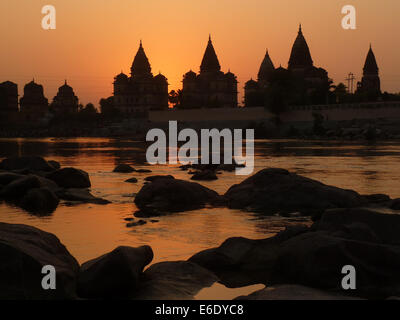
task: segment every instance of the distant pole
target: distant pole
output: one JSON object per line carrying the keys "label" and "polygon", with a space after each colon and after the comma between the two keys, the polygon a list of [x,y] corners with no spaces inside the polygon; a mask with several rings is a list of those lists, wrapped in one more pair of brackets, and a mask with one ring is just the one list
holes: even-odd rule
{"label": "distant pole", "polygon": [[353,92],[353,86],[355,78],[353,73],[351,72],[347,75],[349,76],[345,79],[348,83],[348,93],[352,94]]}

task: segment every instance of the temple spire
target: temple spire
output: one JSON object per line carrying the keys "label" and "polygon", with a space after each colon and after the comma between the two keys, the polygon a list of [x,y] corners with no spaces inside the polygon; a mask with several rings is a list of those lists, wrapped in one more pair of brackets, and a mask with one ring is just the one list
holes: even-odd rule
{"label": "temple spire", "polygon": [[302,69],[312,67],[313,63],[308,45],[304,37],[302,31],[302,27],[300,23],[298,34],[296,39],[293,45],[289,61],[289,69]]}
{"label": "temple spire", "polygon": [[366,59],[363,70],[364,71],[364,75],[367,74],[378,74],[379,72],[379,70],[374,53],[372,49],[372,45],[370,43],[370,46]]}
{"label": "temple spire", "polygon": [[200,68],[200,72],[217,72],[221,70],[220,65],[214,48],[212,43],[211,36],[210,34],[206,50],[204,54]]}
{"label": "temple spire", "polygon": [[142,40],[140,40],[140,45],[133,62],[132,64],[131,71],[131,75],[134,77],[152,77],[151,68],[150,64],[146,55],[142,44]]}
{"label": "temple spire", "polygon": [[258,80],[268,80],[271,74],[275,69],[274,65],[269,55],[268,49],[266,49],[265,57],[264,58],[259,69],[258,76]]}

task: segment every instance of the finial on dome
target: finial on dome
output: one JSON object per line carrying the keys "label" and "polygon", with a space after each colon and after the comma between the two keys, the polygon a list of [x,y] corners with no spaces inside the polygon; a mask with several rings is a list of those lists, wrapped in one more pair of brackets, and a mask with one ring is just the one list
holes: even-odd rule
{"label": "finial on dome", "polygon": [[302,33],[302,26],[300,22],[299,25],[299,33]]}

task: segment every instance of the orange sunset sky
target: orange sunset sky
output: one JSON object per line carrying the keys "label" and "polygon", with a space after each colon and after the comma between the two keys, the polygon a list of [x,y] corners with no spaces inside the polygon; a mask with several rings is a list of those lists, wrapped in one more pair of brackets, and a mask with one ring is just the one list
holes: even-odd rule
{"label": "orange sunset sky", "polygon": [[[343,82],[349,72],[353,72],[359,81],[370,42],[375,53],[380,70],[382,89],[391,92],[400,92],[400,45],[398,44],[400,1],[396,0],[244,0],[80,0],[0,0],[0,23],[2,47],[0,54],[0,82],[8,80],[18,83],[20,96],[24,85],[34,77],[37,82],[44,85],[46,97],[51,100],[66,78],[83,103],[93,102],[97,106],[100,98],[111,96],[113,77],[121,71],[128,73],[141,38],[154,73],[162,72],[169,80],[169,90],[181,88],[182,75],[191,69],[198,71],[210,32],[223,70],[230,70],[238,76],[239,101],[242,101],[244,83],[251,78],[255,78],[267,47],[276,68],[280,65],[287,67],[291,47],[297,34],[298,24],[302,23],[304,36],[308,42],[315,65],[326,68],[335,83]],[[341,8],[349,3],[357,8],[357,30],[344,30],[341,26]],[[41,28],[42,7],[49,4],[54,5],[57,11],[57,29],[46,31]]]}

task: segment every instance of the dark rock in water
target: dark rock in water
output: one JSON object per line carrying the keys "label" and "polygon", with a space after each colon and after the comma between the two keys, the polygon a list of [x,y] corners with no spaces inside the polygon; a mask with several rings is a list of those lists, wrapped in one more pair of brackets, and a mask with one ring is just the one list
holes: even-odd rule
{"label": "dark rock in water", "polygon": [[152,265],[145,271],[143,279],[133,297],[134,299],[143,300],[187,300],[191,299],[202,289],[210,286],[219,280],[213,273],[191,262],[178,261],[176,262],[163,262]]}
{"label": "dark rock in water", "polygon": [[136,222],[131,222],[126,224],[127,227],[131,227],[143,225],[148,223],[147,222],[143,220],[140,220]]}
{"label": "dark rock in water", "polygon": [[145,178],[144,180],[147,181],[152,182],[159,179],[176,179],[171,175],[156,175],[154,176],[150,176]]}
{"label": "dark rock in water", "polygon": [[21,199],[30,189],[42,187],[40,181],[38,177],[33,175],[28,175],[30,176],[25,176],[19,179],[15,180],[7,185],[1,190],[0,197],[5,199],[8,200],[14,200]]}
{"label": "dark rock in water", "polygon": [[264,289],[254,292],[247,296],[241,296],[233,300],[360,300],[360,298],[355,298],[338,294],[339,293],[324,291],[299,285],[277,285],[275,286],[270,286]]}
{"label": "dark rock in water", "polygon": [[148,169],[136,169],[135,171],[138,173],[151,173],[152,171]]}
{"label": "dark rock in water", "polygon": [[9,184],[10,183],[23,177],[25,176],[23,175],[10,172],[3,172],[5,173],[0,173],[0,184],[4,185],[4,186]]}
{"label": "dark rock in water", "polygon": [[190,260],[214,272],[225,285],[232,287],[261,283],[268,285],[281,284],[297,284],[330,291],[343,291],[341,285],[344,276],[341,272],[343,267],[347,265],[355,266],[356,272],[356,290],[349,290],[348,294],[367,298],[378,299],[400,295],[400,275],[398,271],[400,267],[400,234],[397,229],[400,224],[400,216],[393,214],[383,214],[367,209],[354,208],[327,210],[311,228],[302,227],[290,228],[269,239],[259,240],[252,240],[240,238],[229,239],[218,248],[206,250],[195,255]]}
{"label": "dark rock in water", "polygon": [[370,298],[386,298],[386,297],[400,294],[400,275],[398,271],[400,267],[400,237],[397,227],[400,223],[400,216],[391,214],[384,214],[364,209],[328,210],[313,227],[313,232],[305,233],[286,241],[280,246],[279,255],[272,278],[274,283],[296,283],[318,288],[326,289],[341,290],[341,282],[344,275],[340,273],[344,265],[352,265],[356,268],[357,289],[350,292],[358,296]]}
{"label": "dark rock in water", "polygon": [[49,214],[53,213],[56,209],[59,203],[59,199],[54,192],[47,188],[35,188],[29,190],[18,203],[24,209],[29,212],[37,214]]}
{"label": "dark rock in water", "polygon": [[133,221],[134,219],[135,218],[128,217],[123,219],[126,221]]}
{"label": "dark rock in water", "polygon": [[121,164],[117,165],[114,169],[113,172],[120,173],[131,173],[135,171],[135,169],[129,165],[125,164]]}
{"label": "dark rock in water", "polygon": [[202,171],[197,171],[191,178],[191,180],[196,180],[200,181],[201,180],[206,181],[217,180],[218,178],[215,172],[210,170],[206,170]]}
{"label": "dark rock in water", "polygon": [[82,170],[73,168],[64,168],[55,171],[47,175],[46,178],[52,180],[59,186],[63,188],[90,188],[91,184],[88,173]]}
{"label": "dark rock in water", "polygon": [[18,179],[13,181],[4,187],[0,192],[0,198],[4,198],[8,201],[21,200],[25,194],[27,194],[29,190],[36,188],[47,188],[53,192],[57,192],[60,188],[52,181],[45,178],[33,175],[29,175],[27,176],[23,176]]}
{"label": "dark rock in water", "polygon": [[390,208],[394,210],[400,210],[400,198],[396,199],[394,199],[390,204]]}
{"label": "dark rock in water", "polygon": [[221,202],[221,197],[216,192],[197,183],[174,179],[157,179],[151,183],[144,185],[135,198],[135,203],[140,210],[144,212],[158,212],[162,213],[175,212],[190,210],[201,208],[208,203],[213,204],[217,204]]}
{"label": "dark rock in water", "polygon": [[231,238],[226,240],[220,247],[204,250],[192,256],[189,260],[207,269],[212,271],[220,278],[220,282],[229,287],[239,287],[262,283],[267,284],[270,278],[279,254],[279,245],[285,241],[309,230],[306,226],[296,225],[287,228],[286,230],[281,232],[276,236],[271,238],[260,240],[252,240],[244,238]]}
{"label": "dark rock in water", "polygon": [[41,157],[35,156],[26,156],[24,157],[13,157],[4,159],[0,163],[0,169],[9,171],[14,170],[22,170],[27,169],[36,172],[40,171],[45,172],[53,171],[54,169],[46,160]]}
{"label": "dark rock in water", "polygon": [[186,164],[188,165],[182,165],[178,167],[183,171],[186,171],[193,166],[190,164]]}
{"label": "dark rock in water", "polygon": [[317,213],[330,208],[348,208],[361,206],[367,204],[366,200],[355,191],[342,189],[335,187],[326,185],[317,181],[291,173],[283,169],[270,168],[262,170],[238,184],[231,187],[225,194],[229,207],[237,209],[249,209],[253,211],[269,214],[280,212],[290,212],[299,211],[306,215]]}
{"label": "dark rock in water", "polygon": [[153,257],[153,252],[150,246],[144,246],[136,248],[122,246],[115,249],[111,252],[87,262],[82,265],[79,273],[78,288],[79,297],[96,299],[111,298],[129,298],[134,292],[138,285],[144,267],[152,261]]}
{"label": "dark rock in water", "polygon": [[[72,299],[76,298],[76,282],[79,269],[79,265],[62,244],[57,237],[51,234],[29,226],[0,223],[0,289],[0,300],[9,299],[47,300],[52,299]],[[42,274],[42,268],[47,265],[53,265],[56,271],[56,290],[44,290],[41,285],[44,274]]]}
{"label": "dark rock in water", "polygon": [[60,163],[56,161],[52,160],[49,160],[47,161],[49,165],[50,165],[56,170],[60,169],[61,167]]}
{"label": "dark rock in water", "polygon": [[111,203],[111,202],[105,199],[99,198],[94,196],[86,189],[76,189],[72,188],[70,189],[65,189],[58,192],[58,195],[61,199],[69,201],[75,201],[87,203],[100,204],[107,204]]}
{"label": "dark rock in water", "polygon": [[133,177],[131,178],[128,179],[124,181],[126,182],[129,183],[137,183],[138,182],[137,178]]}

